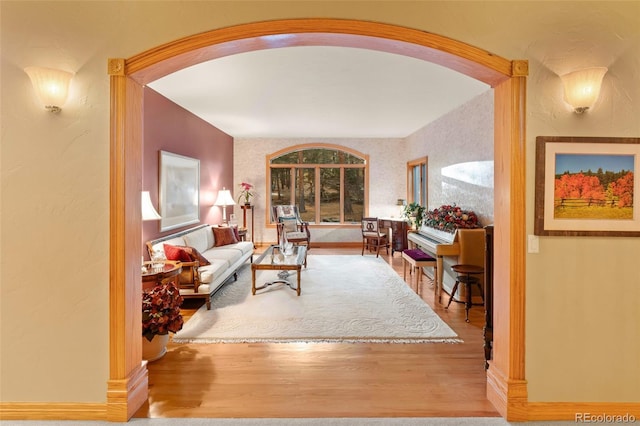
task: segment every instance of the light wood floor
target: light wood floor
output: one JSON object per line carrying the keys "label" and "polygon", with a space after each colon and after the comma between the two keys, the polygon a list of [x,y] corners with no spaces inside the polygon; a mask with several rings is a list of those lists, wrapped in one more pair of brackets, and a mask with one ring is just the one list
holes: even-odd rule
{"label": "light wood floor", "polygon": [[[470,310],[470,324],[464,321],[464,306],[453,303],[448,311],[434,302],[429,280],[423,277],[423,298],[456,332],[465,342],[460,344],[337,344],[333,343],[279,344],[169,344],[168,353],[159,360],[149,364],[149,401],[136,413],[135,417],[243,418],[376,417],[490,417],[499,415],[487,399],[482,332],[484,317],[482,306]],[[311,254],[360,254],[360,249],[326,249],[312,248]],[[403,267],[400,254],[383,256],[402,277]],[[189,301],[182,311],[186,319],[199,308],[198,301]],[[407,276],[407,282],[412,283],[414,276]]]}

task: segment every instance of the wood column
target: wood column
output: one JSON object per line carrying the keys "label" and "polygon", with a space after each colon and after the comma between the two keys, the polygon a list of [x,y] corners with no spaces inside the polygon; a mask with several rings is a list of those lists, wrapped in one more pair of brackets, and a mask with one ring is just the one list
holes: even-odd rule
{"label": "wood column", "polygon": [[107,421],[127,421],[146,402],[148,395],[148,375],[146,361],[142,361],[141,269],[132,267],[139,264],[142,251],[142,241],[140,195],[142,187],[142,105],[143,93],[142,86],[126,76],[124,59],[110,59],[108,63],[111,90],[110,95],[111,110],[110,137],[110,279],[109,377],[107,395]]}
{"label": "wood column", "polygon": [[525,127],[526,81],[529,64],[525,61],[513,61],[512,78],[494,87],[495,99],[495,115],[494,165],[495,175],[494,211],[494,312],[494,338],[493,359],[489,363],[487,374],[487,397],[507,421],[527,421],[528,400],[527,385],[525,378],[525,336],[525,225],[526,221],[525,176],[526,142]]}

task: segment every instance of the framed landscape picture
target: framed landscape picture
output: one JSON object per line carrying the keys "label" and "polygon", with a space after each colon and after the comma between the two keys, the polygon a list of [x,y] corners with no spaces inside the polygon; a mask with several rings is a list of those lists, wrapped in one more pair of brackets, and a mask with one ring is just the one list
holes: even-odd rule
{"label": "framed landscape picture", "polygon": [[192,224],[199,223],[199,203],[200,163],[198,159],[188,157],[160,150],[160,195],[159,199],[161,220],[160,221],[160,230],[165,231]]}
{"label": "framed landscape picture", "polygon": [[637,205],[637,194],[640,189],[640,179],[637,171],[640,165],[640,138],[574,137],[551,137],[541,136],[536,139],[536,161],[534,234],[539,235],[576,236],[640,236],[640,209]]}

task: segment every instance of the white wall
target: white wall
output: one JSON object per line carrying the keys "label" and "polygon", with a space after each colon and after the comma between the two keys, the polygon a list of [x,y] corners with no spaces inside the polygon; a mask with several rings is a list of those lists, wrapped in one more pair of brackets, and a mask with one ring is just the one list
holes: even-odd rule
{"label": "white wall", "polygon": [[[127,57],[188,35],[241,23],[285,18],[328,17],[370,20],[420,29],[466,42],[506,58],[529,60],[526,137],[527,149],[526,194],[527,232],[533,232],[534,144],[536,135],[607,136],[640,136],[640,2],[590,1],[566,2],[476,2],[318,1],[288,2],[252,1],[148,2],[1,1],[0,6],[1,87],[0,214],[0,390],[2,401],[44,401],[105,402],[108,375],[109,201],[109,81],[106,68],[107,57]],[[640,277],[636,268],[640,238],[575,238],[541,237],[539,254],[527,254],[526,313],[526,373],[530,401],[640,401],[640,309]],[[609,67],[600,101],[584,116],[575,116],[563,101],[559,74],[592,64]],[[70,99],[59,116],[48,114],[37,102],[23,68],[32,65],[59,67],[76,72]]]}

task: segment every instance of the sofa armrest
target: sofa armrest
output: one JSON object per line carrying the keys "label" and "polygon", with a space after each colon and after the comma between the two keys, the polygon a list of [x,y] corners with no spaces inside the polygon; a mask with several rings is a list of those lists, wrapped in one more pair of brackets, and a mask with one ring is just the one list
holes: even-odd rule
{"label": "sofa armrest", "polygon": [[178,284],[180,288],[189,289],[193,289],[194,293],[198,293],[198,288],[200,284],[200,280],[199,267],[200,265],[198,261],[191,262],[181,262],[182,270],[178,277]]}

